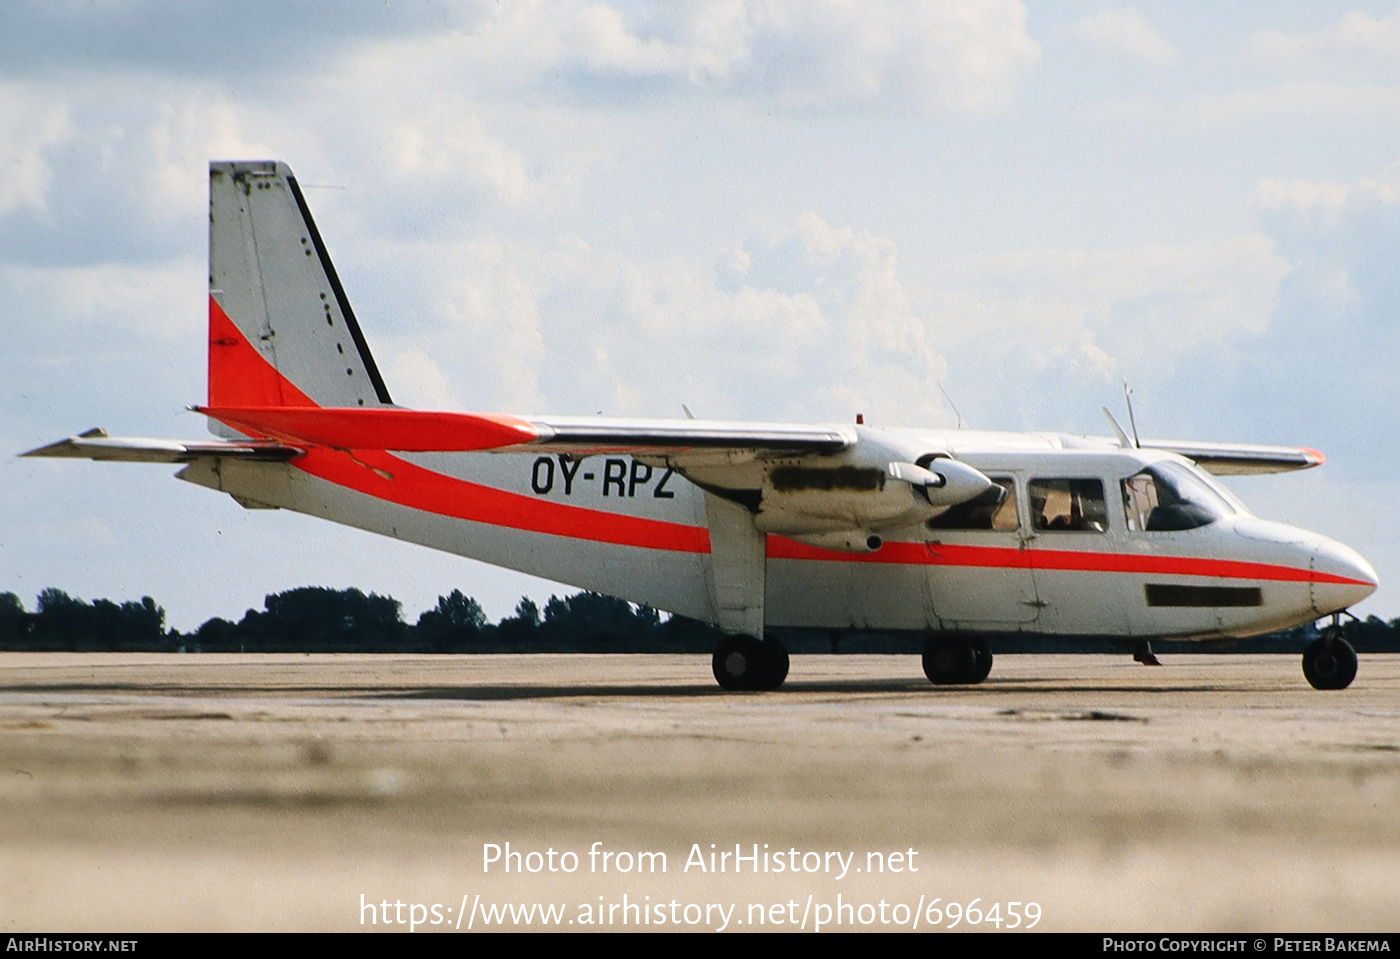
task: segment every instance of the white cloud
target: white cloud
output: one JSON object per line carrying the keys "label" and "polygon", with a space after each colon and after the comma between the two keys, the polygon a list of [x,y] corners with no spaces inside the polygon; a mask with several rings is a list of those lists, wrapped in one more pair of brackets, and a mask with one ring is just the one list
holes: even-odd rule
{"label": "white cloud", "polygon": [[724,0],[695,7],[684,26],[684,36],[678,43],[658,37],[641,37],[633,32],[623,15],[613,7],[603,3],[592,3],[576,14],[564,38],[572,50],[572,57],[586,70],[606,75],[610,73],[633,77],[672,77],[700,84],[728,76],[736,66],[751,57],[750,39],[754,28],[743,0]]}
{"label": "white cloud", "polygon": [[678,257],[638,259],[566,238],[547,251],[488,238],[456,244],[408,244],[389,254],[397,262],[415,264],[415,276],[438,288],[431,310],[437,328],[415,330],[413,341],[433,358],[403,348],[390,368],[390,388],[401,375],[416,385],[405,396],[439,405],[462,397],[469,408],[671,416],[685,403],[707,415],[787,419],[846,419],[858,410],[892,423],[937,423],[944,412],[935,385],[947,369],[899,276],[896,246],[886,239],[830,224],[809,213],[728,255],[739,262],[717,275],[714,265]]}
{"label": "white cloud", "polygon": [[[1226,84],[1183,96],[1126,100],[1101,105],[1098,111],[1111,118],[1136,117],[1154,120],[1180,133],[1234,129],[1243,124],[1303,120],[1335,125],[1360,120],[1392,121],[1400,115],[1400,11],[1379,19],[1354,10],[1332,24],[1314,32],[1257,30],[1243,44],[1249,62],[1272,68],[1272,77],[1280,81],[1256,85]],[[1152,27],[1142,19],[1139,32],[1128,27],[1140,16],[1127,9],[1102,12],[1083,19],[1074,29],[1088,41],[1107,46],[1117,43],[1125,53],[1134,43],[1145,59],[1161,58],[1174,51],[1146,40]]]}
{"label": "white cloud", "polygon": [[1359,205],[1394,204],[1400,196],[1395,186],[1378,180],[1365,179],[1353,184],[1304,181],[1283,181],[1272,179],[1263,179],[1256,193],[1258,206],[1273,212],[1292,211],[1338,216],[1348,208]]}
{"label": "white cloud", "polygon": [[1400,191],[1391,183],[1367,178],[1348,184],[1332,182],[1262,180],[1256,194],[1256,203],[1268,230],[1288,257],[1293,268],[1294,314],[1317,310],[1317,304],[1326,304],[1326,311],[1333,320],[1346,317],[1360,325],[1373,347],[1376,337],[1395,337],[1393,318],[1400,309],[1400,282],[1391,263],[1393,247],[1400,238]]}
{"label": "white cloud", "polygon": [[1319,31],[1299,33],[1268,30],[1256,33],[1248,40],[1248,49],[1261,61],[1286,67],[1354,67],[1362,63],[1373,68],[1379,66],[1400,66],[1400,11],[1385,17],[1372,17],[1361,11],[1352,11],[1343,16],[1338,22]]}
{"label": "white cloud", "polygon": [[34,40],[14,51],[15,69],[33,69],[37,62],[63,70],[124,72],[138,70],[167,81],[199,76],[246,89],[272,77],[285,86],[316,81],[354,61],[377,62],[380,83],[401,88],[404,74],[423,81],[421,92],[526,88],[543,95],[624,103],[638,91],[717,90],[761,101],[765,109],[826,107],[887,101],[908,107],[979,111],[1002,105],[1040,56],[1039,44],[1028,33],[1022,0],[885,0],[879,4],[837,0],[690,0],[668,4],[621,0],[517,0],[509,3],[453,3],[451,11],[405,3],[385,12],[363,3],[329,18],[314,4],[300,16],[282,17],[279,30],[234,30],[231,44],[228,24],[195,12],[154,36],[141,17],[115,10],[87,19],[36,14],[30,27]]}
{"label": "white cloud", "polygon": [[1177,135],[1236,130],[1243,125],[1281,121],[1302,121],[1331,124],[1362,120],[1391,120],[1400,116],[1400,87],[1368,82],[1338,82],[1318,80],[1296,80],[1255,88],[1169,98],[1137,98],[1106,102],[1095,106],[1095,113],[1106,119],[1118,120],[1129,118],[1148,120]]}
{"label": "white cloud", "polygon": [[519,87],[584,102],[622,104],[635,98],[622,90],[676,94],[686,91],[720,92],[771,109],[807,110],[877,103],[921,110],[975,112],[999,108],[1013,97],[1020,79],[1039,61],[1040,47],[1027,31],[1025,6],[1017,0],[976,0],[863,4],[837,0],[709,0],[657,7],[569,0],[506,5],[491,23],[476,31],[379,45],[362,56],[376,68],[365,73],[399,85],[407,75],[418,90]]}
{"label": "white cloud", "polygon": [[1381,316],[1373,317],[1388,329],[1395,304],[1396,282],[1388,256],[1400,234],[1400,190],[1390,183],[1369,178],[1351,183],[1263,180],[1256,190],[1255,201],[1267,229],[1295,268],[1297,281],[1305,279],[1313,294],[1337,309],[1351,310],[1359,305],[1357,283],[1375,293],[1380,290],[1386,302]]}
{"label": "white cloud", "polygon": [[202,324],[204,315],[203,258],[155,264],[99,264],[90,266],[46,267],[0,264],[0,290],[5,291],[5,301],[17,308],[22,301],[26,314],[46,318],[46,326],[64,322],[89,332],[100,330],[104,341],[126,334],[172,341],[183,337]]}
{"label": "white cloud", "polygon": [[636,259],[573,239],[546,251],[493,239],[393,254],[395,262],[416,263],[424,284],[436,284],[438,328],[416,330],[413,341],[433,358],[406,352],[391,370],[391,389],[400,376],[415,383],[412,402],[509,410],[668,416],[685,403],[707,416],[843,421],[858,411],[887,425],[951,425],[951,415],[938,390],[954,369],[986,395],[1013,408],[1024,399],[1032,421],[1043,403],[1074,405],[1083,392],[1111,394],[1125,372],[1139,381],[1162,382],[1204,352],[1225,355],[1269,330],[1289,264],[1263,235],[1246,235],[1223,241],[1110,249],[1033,249],[967,256],[951,264],[937,293],[911,288],[901,274],[897,247],[889,238],[838,226],[810,212],[716,257],[717,266],[682,258]]}
{"label": "white cloud", "polygon": [[[146,149],[152,174],[140,180],[143,188],[151,181],[157,193],[139,206],[145,214],[155,220],[164,222],[189,216],[190,212],[201,210],[208,201],[208,162],[212,159],[247,159],[276,157],[284,154],[272,144],[285,141],[268,116],[252,116],[228,102],[192,90],[188,95],[165,102],[146,124]],[[249,128],[258,128],[263,137],[250,135]]]}
{"label": "white cloud", "polygon": [[937,423],[945,414],[934,385],[946,376],[946,363],[936,349],[925,317],[914,310],[908,290],[899,275],[897,248],[892,240],[830,224],[811,212],[766,238],[745,245],[742,270],[729,281],[741,283],[740,297],[751,292],[780,297],[794,307],[806,307],[784,315],[805,315],[805,323],[768,328],[765,345],[778,356],[789,356],[804,373],[799,379],[805,389],[814,389],[831,411],[869,413],[891,424]]}
{"label": "white cloud", "polygon": [[474,189],[510,206],[517,206],[539,195],[541,189],[531,178],[519,153],[486,133],[479,118],[449,102],[440,104],[425,112],[393,121],[381,136],[383,153],[390,158],[395,172],[404,179],[421,180],[425,178],[470,184]]}
{"label": "white cloud", "polygon": [[447,377],[438,364],[421,349],[408,348],[397,351],[386,367],[384,373],[396,403],[412,408],[443,410],[463,409],[464,407]]}
{"label": "white cloud", "polygon": [[[1393,359],[1400,350],[1400,276],[1394,268],[1393,252],[1400,243],[1400,193],[1390,183],[1367,179],[1350,182],[1264,180],[1255,195],[1260,222],[1289,267],[1280,287],[1279,302],[1267,336],[1258,338],[1241,369],[1241,407],[1262,422],[1296,424],[1320,437],[1317,443],[1339,454],[1339,465],[1352,478],[1376,479],[1395,475],[1396,450],[1375,438],[1389,435],[1400,412],[1394,381]],[[1270,391],[1276,399],[1266,408],[1257,406],[1258,390]]]}
{"label": "white cloud", "polygon": [[0,83],[0,216],[19,210],[45,211],[48,206],[48,192],[53,178],[48,156],[50,151],[72,135],[67,106],[60,101],[44,97],[25,85]]}
{"label": "white cloud", "polygon": [[512,61],[512,50],[483,50],[477,35],[446,34],[420,40],[381,43],[345,57],[331,83],[304,90],[288,104],[287,115],[314,116],[331,108],[338,116],[336,134],[309,145],[313,155],[324,155],[337,176],[363,184],[372,194],[355,201],[358,213],[379,216],[381,228],[415,208],[417,225],[432,225],[446,209],[501,209],[513,216],[548,211],[574,192],[579,174],[592,157],[561,136],[543,136],[532,151],[521,148],[498,121],[517,124],[522,111],[533,118],[525,127],[535,132],[558,117],[541,116],[535,107],[497,112],[494,119],[481,100],[467,93],[488,82],[481,79],[500,58],[502,70],[509,73],[528,66],[535,38],[521,38],[520,63]]}
{"label": "white cloud", "polygon": [[[974,310],[956,300],[943,310],[947,325],[964,343],[980,341],[988,354],[997,355],[1003,344],[1024,356],[1018,362],[1040,367],[1070,365],[1081,373],[1109,380],[1127,370],[1152,368],[1156,377],[1167,374],[1177,363],[1203,349],[1226,348],[1267,328],[1277,304],[1279,284],[1289,266],[1264,236],[1248,235],[1224,241],[1178,246],[1159,245],[1120,249],[1026,250],[966,257],[952,270],[962,290],[980,305]],[[961,313],[969,315],[969,322],[958,323]]]}
{"label": "white cloud", "polygon": [[1178,54],[1176,48],[1144,15],[1129,6],[1102,10],[1083,18],[1073,25],[1071,30],[1092,47],[1116,54],[1128,56],[1156,65],[1165,65],[1175,60]]}
{"label": "white cloud", "polygon": [[[549,411],[540,384],[542,360],[546,352],[538,289],[522,270],[533,258],[507,241],[485,238],[453,244],[410,244],[406,249],[406,262],[417,263],[422,281],[437,296],[432,308],[443,324],[428,340],[416,339],[422,345],[428,345],[439,359],[431,362],[443,379],[429,372],[427,400],[436,406],[438,400],[463,398],[468,408],[498,407],[517,412]],[[411,369],[414,361],[410,353],[407,361]]]}
{"label": "white cloud", "polygon": [[752,4],[757,33],[752,45],[758,50],[739,86],[775,92],[781,102],[800,108],[881,100],[926,109],[976,112],[998,108],[1012,99],[1019,79],[1040,60],[1040,47],[1027,30],[1025,9],[1020,3],[1001,0],[961,3],[904,2],[876,4],[834,2],[817,4],[788,0],[773,0]]}
{"label": "white cloud", "polygon": [[1297,116],[1302,115],[1324,120],[1351,119],[1375,115],[1394,115],[1400,112],[1400,88],[1372,83],[1351,84],[1314,81],[1296,81],[1258,89],[1241,91],[1202,101],[1205,114],[1221,125],[1228,125],[1240,120]]}

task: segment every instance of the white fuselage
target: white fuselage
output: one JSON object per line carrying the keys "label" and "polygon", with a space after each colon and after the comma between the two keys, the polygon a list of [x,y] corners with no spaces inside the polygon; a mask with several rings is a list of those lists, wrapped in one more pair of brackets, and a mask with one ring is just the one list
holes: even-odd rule
{"label": "white fuselage", "polygon": [[[1137,637],[1211,637],[1251,635],[1304,623],[1357,602],[1375,589],[1376,574],[1356,552],[1318,534],[1257,519],[1179,456],[1054,435],[890,430],[871,432],[945,451],[1009,490],[993,528],[939,527],[939,519],[882,531],[879,549],[859,553],[826,549],[773,534],[767,537],[765,616],[768,627],[1029,633]],[[618,453],[600,453],[581,459],[544,454],[348,452],[321,448],[286,464],[224,460],[193,463],[180,476],[233,494],[247,503],[284,507],[710,622],[718,622],[704,492],[680,474]],[[1230,505],[1196,529],[1154,530],[1130,519],[1125,480],[1161,462],[1189,471]],[[1096,501],[1066,507],[1086,489]]]}

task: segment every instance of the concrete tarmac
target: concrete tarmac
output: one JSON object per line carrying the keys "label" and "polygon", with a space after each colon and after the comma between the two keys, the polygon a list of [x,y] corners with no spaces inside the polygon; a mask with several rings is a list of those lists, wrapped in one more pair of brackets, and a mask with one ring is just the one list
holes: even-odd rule
{"label": "concrete tarmac", "polygon": [[1309,689],[1294,655],[1170,655],[1155,669],[1121,656],[1002,655],[981,687],[930,686],[913,656],[799,656],[782,691],[727,695],[711,682],[708,657],[34,654],[0,653],[0,920],[5,932],[214,930],[473,931],[502,928],[829,931],[898,928],[1009,931],[1393,932],[1400,928],[1400,656],[1363,656],[1357,682],[1340,693]]}

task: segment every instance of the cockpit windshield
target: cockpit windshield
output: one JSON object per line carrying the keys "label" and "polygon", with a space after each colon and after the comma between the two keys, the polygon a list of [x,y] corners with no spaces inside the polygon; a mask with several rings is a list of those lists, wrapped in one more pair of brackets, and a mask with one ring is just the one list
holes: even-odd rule
{"label": "cockpit windshield", "polygon": [[1237,514],[1249,515],[1251,512],[1248,506],[1230,489],[1219,478],[1198,469],[1192,472],[1196,478],[1207,485],[1229,503]]}
{"label": "cockpit windshield", "polygon": [[1122,481],[1123,497],[1127,524],[1130,530],[1155,532],[1187,530],[1205,526],[1238,511],[1234,505],[1211,485],[1188,468],[1180,464],[1167,461],[1155,464]]}

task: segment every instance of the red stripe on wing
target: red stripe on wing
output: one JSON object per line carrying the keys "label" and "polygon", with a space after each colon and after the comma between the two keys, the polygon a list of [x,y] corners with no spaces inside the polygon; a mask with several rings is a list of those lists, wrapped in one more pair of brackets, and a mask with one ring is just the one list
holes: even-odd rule
{"label": "red stripe on wing", "polygon": [[344,449],[382,449],[413,452],[457,452],[486,450],[528,443],[538,439],[541,432],[528,421],[507,415],[425,411],[383,408],[217,407],[199,410],[232,427],[293,442]]}

